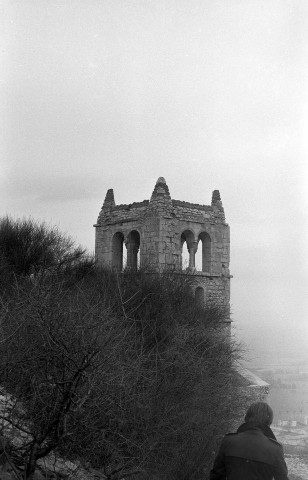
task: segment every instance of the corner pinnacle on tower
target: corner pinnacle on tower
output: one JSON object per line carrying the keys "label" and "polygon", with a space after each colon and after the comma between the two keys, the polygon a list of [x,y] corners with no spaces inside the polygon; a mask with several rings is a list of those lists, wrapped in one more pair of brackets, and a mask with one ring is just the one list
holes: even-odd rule
{"label": "corner pinnacle on tower", "polygon": [[114,194],[113,189],[108,189],[108,191],[107,191],[103,206],[103,208],[111,208],[115,206]]}
{"label": "corner pinnacle on tower", "polygon": [[171,200],[171,199],[168,186],[164,177],[159,177],[155,185],[150,201],[151,203],[157,199],[163,198],[164,196],[167,201]]}

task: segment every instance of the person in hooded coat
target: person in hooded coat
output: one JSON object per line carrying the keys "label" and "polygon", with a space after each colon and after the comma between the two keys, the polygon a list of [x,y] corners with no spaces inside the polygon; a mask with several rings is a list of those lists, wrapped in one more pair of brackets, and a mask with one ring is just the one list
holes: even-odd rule
{"label": "person in hooded coat", "polygon": [[210,473],[210,480],[273,480],[288,480],[288,473],[282,446],[276,439],[270,427],[273,420],[273,412],[270,406],[264,402],[255,402],[248,409],[245,418],[245,423],[240,426],[236,433],[230,433],[225,436],[215,459],[213,467]]}

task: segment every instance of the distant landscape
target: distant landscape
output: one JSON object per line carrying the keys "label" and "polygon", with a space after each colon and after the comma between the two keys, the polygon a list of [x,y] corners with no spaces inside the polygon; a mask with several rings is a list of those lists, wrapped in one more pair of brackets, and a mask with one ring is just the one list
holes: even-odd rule
{"label": "distant landscape", "polygon": [[308,423],[308,357],[302,359],[286,358],[277,362],[264,363],[263,365],[254,367],[253,370],[257,375],[270,384],[270,390],[269,401],[274,411],[275,415],[274,424],[277,426],[282,426],[281,422],[297,422],[303,424]]}
{"label": "distant landscape", "polygon": [[273,351],[268,354],[263,354],[261,358],[251,363],[250,368],[255,374],[270,384],[270,392],[268,401],[274,411],[274,421],[272,427],[277,438],[283,445],[289,470],[297,478],[308,479],[308,361],[308,356],[305,355],[306,352],[300,350],[296,353],[292,352],[291,356],[278,355],[273,359]]}

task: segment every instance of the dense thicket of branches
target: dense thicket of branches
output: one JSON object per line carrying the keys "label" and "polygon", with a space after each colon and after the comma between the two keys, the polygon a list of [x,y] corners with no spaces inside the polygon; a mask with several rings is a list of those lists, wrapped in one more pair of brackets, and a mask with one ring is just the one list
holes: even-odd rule
{"label": "dense thicket of branches", "polygon": [[6,433],[18,430],[24,432],[24,443],[15,453],[16,458],[26,465],[26,478],[31,479],[38,459],[55,449],[63,456],[85,462],[103,471],[111,479],[119,479],[134,474],[138,478],[158,478],[162,480],[195,480],[204,478],[204,470],[209,468],[217,440],[228,430],[240,407],[241,401],[233,367],[238,355],[238,348],[227,336],[223,322],[224,312],[214,306],[205,308],[195,303],[188,276],[165,274],[158,275],[148,271],[135,273],[129,272],[119,275],[107,270],[102,271],[88,270],[82,276],[76,264],[76,270],[47,272],[42,269],[33,277],[16,277],[15,285],[1,302],[0,384],[10,395],[5,412],[2,408],[2,428]]}
{"label": "dense thicket of branches", "polygon": [[12,280],[12,276],[16,276],[34,274],[40,271],[48,269],[66,269],[77,265],[84,264],[90,265],[93,261],[80,246],[76,247],[73,240],[69,236],[61,234],[56,227],[51,227],[43,222],[37,222],[31,219],[13,219],[9,217],[5,217],[0,220],[0,285]]}

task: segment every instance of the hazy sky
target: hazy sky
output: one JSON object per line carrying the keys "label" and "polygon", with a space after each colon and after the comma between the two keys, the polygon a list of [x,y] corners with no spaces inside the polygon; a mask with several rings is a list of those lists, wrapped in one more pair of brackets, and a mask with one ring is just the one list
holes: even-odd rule
{"label": "hazy sky", "polygon": [[10,214],[15,217],[30,216],[57,225],[90,250],[94,248],[94,225],[108,188],[114,188],[116,204],[149,199],[158,176],[165,176],[172,198],[209,205],[212,191],[219,188],[231,233],[232,311],[238,334],[251,343],[275,336],[287,344],[289,339],[308,351],[308,223],[307,219],[308,189],[308,1],[302,0],[0,0],[1,122],[1,214]]}

